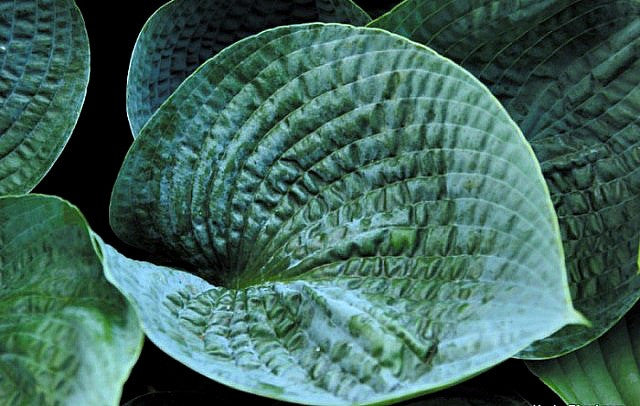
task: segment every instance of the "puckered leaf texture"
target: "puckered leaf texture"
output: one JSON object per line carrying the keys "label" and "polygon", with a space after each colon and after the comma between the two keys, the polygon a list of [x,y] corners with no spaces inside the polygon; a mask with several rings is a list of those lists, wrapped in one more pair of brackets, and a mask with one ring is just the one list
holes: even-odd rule
{"label": "puckered leaf texture", "polygon": [[125,160],[112,194],[110,223],[121,239],[174,262],[172,268],[127,259],[104,246],[109,278],[135,305],[147,336],[167,353],[205,375],[236,388],[271,397],[308,404],[369,403],[402,399],[448,386],[491,367],[565,325],[583,320],[571,305],[558,226],[541,171],[525,138],[495,98],[471,74],[425,47],[383,30],[319,23],[274,28],[227,47],[184,82],[142,129]]}
{"label": "puckered leaf texture", "polygon": [[127,110],[134,138],[149,118],[180,84],[204,62],[226,47],[241,39],[269,28],[289,24],[319,21],[366,25],[371,19],[367,14],[350,0],[172,0],[162,7],[147,21],[137,40],[131,60],[127,88]]}
{"label": "puckered leaf texture", "polygon": [[95,250],[91,234],[84,219],[76,208],[55,197],[35,195],[17,197],[1,197],[0,202],[0,397],[2,405],[118,405],[123,384],[140,353],[143,337],[135,314],[122,295],[104,278],[101,257]]}
{"label": "puckered leaf texture", "polygon": [[640,296],[640,281],[635,264],[640,226],[640,5],[637,0],[612,1],[606,0],[474,0],[470,1],[422,0],[406,0],[392,12],[371,23],[423,43],[464,66],[488,86],[519,125],[539,159],[559,218],[574,305],[592,322],[592,327],[569,326],[549,338],[537,343],[519,355],[524,358],[547,358],[568,352],[586,344],[601,335],[626,313]]}
{"label": "puckered leaf texture", "polygon": [[87,35],[82,17],[73,0],[21,0],[0,2],[0,195],[27,193],[33,189],[57,159],[69,138],[79,116],[86,92],[89,76],[89,47]]}

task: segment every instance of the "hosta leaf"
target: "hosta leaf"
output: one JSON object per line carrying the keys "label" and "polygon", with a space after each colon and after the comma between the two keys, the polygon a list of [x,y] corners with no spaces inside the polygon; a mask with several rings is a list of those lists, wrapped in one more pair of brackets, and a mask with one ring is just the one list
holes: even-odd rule
{"label": "hosta leaf", "polygon": [[21,0],[0,2],[0,195],[25,193],[31,190],[48,171],[61,152],[71,134],[80,113],[86,92],[89,76],[89,44],[82,16],[72,0]]}
{"label": "hosta leaf", "polygon": [[205,61],[227,46],[241,39],[266,29],[282,25],[318,21],[347,23],[355,25],[365,25],[372,19],[350,0],[235,0],[173,0],[158,10],[146,23],[136,42],[130,65],[127,89],[127,110],[134,138],[149,118],[187,76]]}
{"label": "hosta leaf", "polygon": [[453,2],[444,0],[406,0],[391,13],[373,22],[374,26],[388,29],[424,43],[465,66],[490,88],[521,128],[540,161],[559,218],[574,305],[593,323],[593,328],[570,326],[519,354],[525,358],[544,358],[565,353],[586,344],[606,331],[630,309],[640,295],[640,278],[636,272],[635,261],[640,227],[640,1],[580,0],[536,0],[514,1],[506,0]]}
{"label": "hosta leaf", "polygon": [[304,24],[268,30],[225,49],[188,78],[146,124],[127,155],[111,197],[111,225],[120,237],[199,275],[125,259],[108,249],[109,278],[135,304],[147,336],[170,355],[211,378],[246,391],[304,403],[371,402],[398,399],[450,385],[498,363],[568,323],[583,321],[571,306],[557,224],[541,172],[521,133],[500,105],[473,76],[428,49],[384,31],[334,24]]}
{"label": "hosta leaf", "polygon": [[38,195],[0,198],[0,321],[0,399],[6,405],[117,405],[123,384],[140,352],[142,341],[142,334],[134,313],[119,292],[104,279],[101,258],[95,251],[87,224],[77,209],[57,198]]}
{"label": "hosta leaf", "polygon": [[541,361],[531,361],[527,362],[530,369],[569,404],[595,404],[636,405],[640,404],[640,335],[640,310],[636,306],[608,332],[585,347],[556,359]]}

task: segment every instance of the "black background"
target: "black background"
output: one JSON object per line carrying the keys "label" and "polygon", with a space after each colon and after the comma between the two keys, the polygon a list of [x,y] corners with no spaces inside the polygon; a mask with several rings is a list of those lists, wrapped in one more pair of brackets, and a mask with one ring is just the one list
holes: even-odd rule
{"label": "black background", "polygon": [[[108,223],[108,207],[111,189],[125,155],[133,140],[126,115],[125,102],[125,90],[129,59],[138,34],[147,19],[165,0],[147,0],[106,2],[93,0],[76,0],[85,20],[91,47],[91,76],[84,106],[73,135],[59,159],[34,192],[57,195],[75,204],[85,215],[93,230],[126,255],[138,259],[148,259],[145,254],[125,245],[115,237]],[[226,404],[245,400],[251,404],[277,404],[278,402],[236,391],[203,377],[167,356],[146,339],[141,356],[124,388],[122,403],[149,392],[179,391],[181,397],[155,404]],[[564,403],[526,369],[522,361],[510,360],[469,381],[471,385],[489,393],[514,392],[533,404],[551,405]],[[356,1],[362,5],[367,6],[386,3]]]}

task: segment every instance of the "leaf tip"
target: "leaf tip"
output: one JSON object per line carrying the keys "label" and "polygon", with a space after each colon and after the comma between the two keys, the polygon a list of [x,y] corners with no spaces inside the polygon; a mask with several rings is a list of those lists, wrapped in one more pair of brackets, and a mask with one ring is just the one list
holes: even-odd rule
{"label": "leaf tip", "polygon": [[588,319],[580,312],[574,308],[572,306],[567,323],[568,324],[572,324],[581,325],[589,328],[593,327],[593,326],[592,322]]}

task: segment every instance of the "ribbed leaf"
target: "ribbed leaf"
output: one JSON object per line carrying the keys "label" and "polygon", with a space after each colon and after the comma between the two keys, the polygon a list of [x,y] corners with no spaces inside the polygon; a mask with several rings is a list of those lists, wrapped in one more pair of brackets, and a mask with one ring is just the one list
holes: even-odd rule
{"label": "ribbed leaf", "polygon": [[333,24],[307,24],[271,29],[225,49],[185,81],[145,126],[129,151],[114,188],[111,204],[111,225],[123,240],[169,259],[206,279],[170,268],[129,260],[106,248],[110,279],[136,306],[146,334],[164,351],[203,374],[234,387],[262,395],[306,403],[374,402],[408,397],[450,385],[498,363],[568,323],[583,321],[571,306],[557,224],[541,172],[526,141],[504,110],[478,81],[456,65],[421,46],[383,31]]}
{"label": "ribbed leaf", "polygon": [[523,0],[477,0],[462,2],[439,0],[407,0],[391,13],[372,23],[424,43],[460,63],[488,85],[520,127],[539,159],[559,218],[574,305],[593,323],[593,328],[570,326],[519,354],[525,358],[545,358],[565,353],[588,343],[603,333],[625,314],[640,296],[640,278],[636,273],[635,260],[640,228],[640,2],[599,0]]}
{"label": "ribbed leaf", "polygon": [[148,20],[138,38],[131,60],[127,89],[127,110],[134,138],[156,110],[182,82],[190,74],[205,61],[227,46],[241,39],[266,29],[282,25],[318,21],[347,23],[355,25],[364,25],[371,21],[370,17],[350,0],[183,0],[173,0],[161,8]]}
{"label": "ribbed leaf", "polygon": [[95,251],[87,224],[78,210],[58,198],[35,195],[0,198],[0,321],[0,398],[3,405],[117,405],[123,384],[140,352],[142,341],[142,333],[134,313],[119,292],[104,279],[101,258]]}
{"label": "ribbed leaf", "polygon": [[560,396],[566,402],[572,404],[597,404],[636,405],[640,404],[640,310],[636,306],[621,321],[605,334],[587,346],[564,356],[551,360],[526,362],[529,368]]}
{"label": "ribbed leaf", "polygon": [[25,193],[31,190],[48,171],[61,152],[71,134],[80,113],[87,87],[89,76],[89,44],[82,16],[72,0],[19,0],[21,1],[0,1],[0,195]]}

